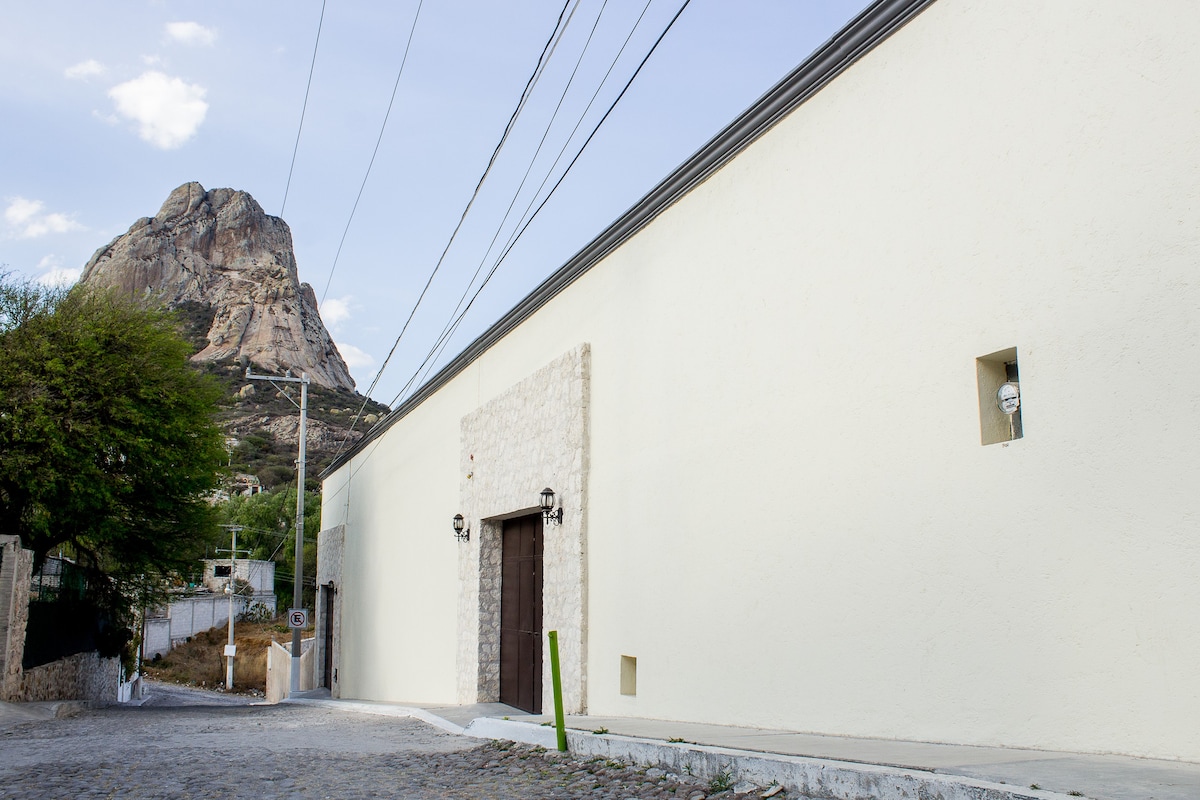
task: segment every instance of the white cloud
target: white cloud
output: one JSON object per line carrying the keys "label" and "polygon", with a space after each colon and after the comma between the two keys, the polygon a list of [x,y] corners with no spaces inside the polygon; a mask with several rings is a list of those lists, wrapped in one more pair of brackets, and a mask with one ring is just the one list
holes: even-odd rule
{"label": "white cloud", "polygon": [[59,213],[45,213],[43,202],[22,197],[12,197],[4,211],[4,219],[8,226],[15,229],[15,235],[20,238],[34,238],[49,234],[55,234],[84,229],[81,225],[66,215]]}
{"label": "white cloud", "polygon": [[346,364],[352,370],[358,368],[367,368],[371,367],[376,363],[374,358],[369,354],[362,350],[350,344],[338,344],[337,348]]}
{"label": "white cloud", "polygon": [[323,323],[331,329],[338,327],[340,323],[350,318],[352,296],[347,295],[341,298],[329,298],[321,306],[320,311]]}
{"label": "white cloud", "polygon": [[138,123],[140,138],[162,149],[172,149],[180,146],[195,134],[206,116],[208,105],[204,98],[206,89],[198,85],[190,84],[157,71],[149,71],[137,78],[112,88],[109,93],[121,115]]}
{"label": "white cloud", "polygon": [[41,201],[30,200],[22,197],[16,197],[11,199],[9,204],[5,211],[5,219],[10,225],[19,226],[26,224],[39,214],[44,205]]}
{"label": "white cloud", "polygon": [[64,76],[69,79],[80,79],[103,74],[106,70],[103,64],[93,59],[89,59],[67,68],[64,72]]}
{"label": "white cloud", "polygon": [[64,268],[57,257],[52,254],[41,259],[37,268],[41,273],[34,279],[39,283],[46,286],[67,288],[76,283],[82,275],[82,268],[70,269]]}
{"label": "white cloud", "polygon": [[184,44],[193,45],[211,46],[216,41],[217,33],[215,29],[205,27],[194,21],[174,22],[166,24],[167,36]]}

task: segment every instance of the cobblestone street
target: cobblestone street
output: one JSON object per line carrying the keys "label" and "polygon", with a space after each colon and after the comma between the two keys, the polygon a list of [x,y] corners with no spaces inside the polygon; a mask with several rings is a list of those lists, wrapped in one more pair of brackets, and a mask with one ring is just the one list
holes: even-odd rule
{"label": "cobblestone street", "polygon": [[74,717],[16,724],[0,730],[0,796],[14,800],[114,798],[349,798],[497,798],[591,798],[595,800],[674,798],[696,800],[709,793],[708,785],[683,777],[611,763],[577,760],[567,754],[452,735],[415,720],[365,715],[335,709],[298,705],[147,705],[140,708],[118,707],[86,712]]}

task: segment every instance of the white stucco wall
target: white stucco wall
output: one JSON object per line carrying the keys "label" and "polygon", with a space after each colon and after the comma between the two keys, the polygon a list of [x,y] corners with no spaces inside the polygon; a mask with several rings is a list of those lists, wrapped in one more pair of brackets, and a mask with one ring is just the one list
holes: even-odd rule
{"label": "white stucco wall", "polygon": [[[591,343],[590,452],[587,480],[587,709],[595,713],[743,724],[836,734],[1123,753],[1200,760],[1200,690],[1192,673],[1200,658],[1200,544],[1195,422],[1200,411],[1200,278],[1200,110],[1194,84],[1200,72],[1200,7],[1181,0],[1146,10],[1118,3],[940,0],[506,337],[358,457],[347,510],[344,467],[326,482],[323,528],[346,522],[343,697],[454,699],[457,553],[449,522],[459,498],[460,420],[582,341]],[[1024,439],[981,446],[975,359],[1013,346],[1019,354]],[[637,657],[637,695],[619,694],[621,655]]]}
{"label": "white stucco wall", "polygon": [[[406,702],[454,702],[456,681],[454,662],[457,614],[457,551],[450,524],[458,496],[458,419],[453,406],[474,400],[461,398],[420,408],[401,426],[395,426],[386,437],[370,447],[323,484],[322,530],[345,524],[341,579],[336,581],[340,610],[339,688],[341,697]],[[441,452],[444,443],[452,448]]]}

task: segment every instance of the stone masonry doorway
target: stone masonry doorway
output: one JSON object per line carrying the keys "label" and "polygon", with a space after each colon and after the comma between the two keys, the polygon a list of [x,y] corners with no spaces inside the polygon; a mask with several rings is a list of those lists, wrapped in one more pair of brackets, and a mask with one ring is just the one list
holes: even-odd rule
{"label": "stone masonry doorway", "polygon": [[[526,692],[535,698],[527,704],[518,699],[514,706],[548,708],[554,699],[543,676],[550,659],[547,631],[557,631],[565,712],[584,715],[587,709],[587,539],[588,411],[590,348],[585,342],[481,405],[461,419],[459,504],[469,538],[457,544],[459,559],[457,698],[464,704],[501,701],[501,634],[509,625],[502,617],[502,604],[516,602],[518,616],[521,600],[501,597],[519,580],[504,572],[516,568],[514,563],[505,564],[505,531],[524,524],[536,527],[530,564],[536,564],[536,584],[530,588],[527,615],[536,616],[537,625],[513,624],[510,631],[526,631],[526,658],[505,652],[505,699],[517,675],[524,675]],[[551,487],[564,515],[544,527],[538,505],[543,487]]]}

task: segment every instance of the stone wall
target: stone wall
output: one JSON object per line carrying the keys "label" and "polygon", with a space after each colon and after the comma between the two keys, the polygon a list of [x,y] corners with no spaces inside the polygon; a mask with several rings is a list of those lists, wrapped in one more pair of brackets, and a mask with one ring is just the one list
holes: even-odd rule
{"label": "stone wall", "polygon": [[320,531],[317,541],[318,552],[316,581],[318,585],[325,585],[329,583],[341,585],[345,534],[345,525],[340,525]]}
{"label": "stone wall", "polygon": [[[541,489],[551,487],[564,510],[563,524],[547,524],[543,542],[543,631],[558,630],[565,709],[570,713],[586,713],[586,552],[590,366],[590,347],[584,342],[463,418],[461,425],[460,507],[473,535],[459,550],[458,697],[464,703],[497,701],[499,693],[500,553],[502,521],[536,510]],[[548,643],[543,635],[543,708],[552,707]]]}
{"label": "stone wall", "polygon": [[337,676],[341,630],[341,608],[337,598],[337,593],[342,585],[342,570],[345,536],[345,525],[339,525],[321,531],[318,536],[317,585],[317,607],[312,611],[315,617],[314,676],[315,685],[320,686],[325,684],[326,619],[324,614],[325,602],[332,595],[334,605],[332,623],[333,675],[327,677],[332,697],[340,697]]}
{"label": "stone wall", "polygon": [[97,652],[82,653],[26,670],[22,666],[28,615],[33,559],[33,553],[21,547],[20,538],[15,536],[0,536],[0,701],[19,702],[53,700],[81,700],[97,705],[107,705],[117,701],[120,682],[120,661],[116,658],[101,658]]}
{"label": "stone wall", "polygon": [[25,635],[28,618],[28,607],[33,558],[32,552],[22,548],[19,536],[0,536],[0,700],[10,701],[16,699],[20,692]]}
{"label": "stone wall", "polygon": [[[142,646],[142,659],[152,659],[156,655],[165,655],[170,649],[183,643],[196,634],[228,624],[230,603],[227,594],[214,594],[180,598],[169,603],[166,617],[157,616],[146,618]],[[271,595],[236,596],[233,600],[233,610],[236,621],[238,616],[253,611],[258,604],[265,606],[273,614],[276,610],[276,597]]]}
{"label": "stone wall", "polygon": [[149,617],[144,620],[142,638],[142,658],[146,660],[152,659],[158,655],[165,655],[172,647],[172,636],[171,626],[172,622],[169,617]]}
{"label": "stone wall", "polygon": [[97,652],[77,654],[52,663],[25,670],[21,678],[19,691],[16,695],[5,699],[15,702],[58,700],[82,700],[95,705],[109,705],[117,701],[120,678],[120,663],[118,658],[101,658]]}

